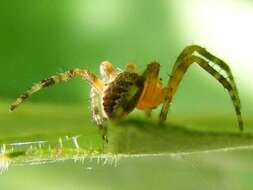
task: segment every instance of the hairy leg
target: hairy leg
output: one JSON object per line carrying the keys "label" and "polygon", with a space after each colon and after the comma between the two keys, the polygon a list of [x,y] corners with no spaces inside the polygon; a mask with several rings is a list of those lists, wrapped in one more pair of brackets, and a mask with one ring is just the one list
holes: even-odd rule
{"label": "hairy leg", "polygon": [[204,48],[195,45],[194,48],[195,46],[195,51],[199,53],[202,56],[212,62],[216,65],[220,67],[224,72],[225,70],[225,73],[231,84],[234,89],[236,97],[237,95],[239,102],[240,105],[240,101],[236,85],[231,70],[227,64],[222,60],[210,53]]}
{"label": "hairy leg", "polygon": [[229,67],[224,61],[217,57],[212,54],[205,49],[200,46],[196,45],[190,45],[192,46],[187,46],[182,52],[177,59],[177,61],[174,65],[173,67],[173,71],[175,70],[182,59],[187,56],[191,55],[195,52],[196,52],[204,58],[212,62],[217,66],[219,66],[228,76],[229,80],[233,81],[234,83],[234,79],[231,71]]}
{"label": "hairy leg", "polygon": [[186,56],[184,57],[180,55],[179,58],[176,63],[176,67],[175,65],[172,72],[172,75],[168,83],[168,87],[166,88],[167,94],[165,97],[164,103],[162,109],[160,116],[160,121],[162,121],[166,120],[168,110],[173,97],[185,73],[189,67],[192,63],[196,63],[199,65],[210,74],[218,81],[222,84],[225,89],[228,90],[230,96],[232,100],[236,113],[240,130],[243,130],[243,123],[241,115],[240,102],[236,88],[233,88],[236,86],[234,82],[230,80],[227,79],[217,71],[204,59],[200,57],[193,55],[188,55],[188,57],[186,53]]}
{"label": "hairy leg", "polygon": [[91,90],[90,94],[91,100],[91,110],[93,118],[93,119],[96,123],[96,125],[97,125],[103,140],[103,142],[104,142],[108,143],[107,132],[107,128],[103,124],[104,119],[105,119],[103,115],[103,111],[101,105],[101,97],[100,93],[96,92],[98,91],[92,87]]}
{"label": "hairy leg", "polygon": [[173,71],[172,71],[173,73],[175,69],[177,69],[179,63],[180,65],[180,59],[181,61],[184,57],[192,55],[195,51],[196,52],[200,55],[207,60],[212,62],[216,66],[217,66],[223,71],[224,71],[227,76],[227,77],[231,84],[239,101],[239,107],[240,105],[240,101],[236,85],[234,78],[231,71],[229,67],[224,61],[217,57],[212,54],[205,49],[200,46],[196,45],[190,45],[192,46],[187,46],[182,52],[177,59],[177,60],[173,67]]}
{"label": "hairy leg", "polygon": [[50,78],[43,80],[35,84],[28,90],[24,93],[12,104],[11,103],[10,110],[12,111],[18,107],[22,102],[28,98],[33,94],[42,89],[59,83],[76,77],[80,77],[83,79],[87,80],[90,84],[92,86],[99,92],[102,91],[103,86],[103,82],[99,79],[92,73],[88,72],[90,71],[79,69],[74,69],[50,77]]}

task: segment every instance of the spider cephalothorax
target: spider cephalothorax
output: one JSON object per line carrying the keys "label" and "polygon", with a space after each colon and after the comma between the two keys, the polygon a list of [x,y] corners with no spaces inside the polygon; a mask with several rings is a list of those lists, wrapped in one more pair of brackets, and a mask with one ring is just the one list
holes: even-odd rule
{"label": "spider cephalothorax", "polygon": [[[101,79],[97,78],[96,75],[86,70],[80,69],[75,69],[67,71],[51,77],[36,84],[22,95],[11,105],[10,109],[14,110],[17,106],[34,93],[41,89],[78,76],[88,81],[91,86],[91,109],[93,116],[93,118],[99,128],[104,130],[105,129],[102,124],[105,119],[112,119],[119,118],[128,114],[135,108],[148,112],[160,105],[163,104],[160,116],[160,121],[166,120],[167,115],[172,99],[175,94],[182,79],[189,66],[193,63],[197,63],[202,68],[210,74],[228,91],[233,103],[236,113],[240,130],[243,130],[243,123],[241,115],[241,110],[240,101],[235,82],[229,66],[225,62],[211,54],[203,48],[197,45],[193,45],[185,48],[178,58],[173,67],[168,84],[163,88],[161,82],[159,75],[160,64],[156,62],[149,63],[144,73],[138,73],[134,64],[127,64],[125,70],[115,69],[111,63],[107,61],[101,63],[100,68]],[[222,70],[226,75],[222,74],[215,69],[217,67]],[[103,132],[103,139],[106,140],[106,134]],[[198,55],[192,54],[197,53]]]}

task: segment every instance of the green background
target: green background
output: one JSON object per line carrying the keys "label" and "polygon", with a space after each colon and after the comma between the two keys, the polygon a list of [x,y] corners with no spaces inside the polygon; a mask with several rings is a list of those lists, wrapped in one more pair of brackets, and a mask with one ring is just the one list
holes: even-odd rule
{"label": "green background", "polygon": [[[22,1],[15,0],[0,2],[0,101],[8,104],[34,83],[57,73],[73,68],[83,68],[99,74],[99,65],[101,61],[110,60],[116,67],[123,68],[126,63],[132,62],[137,64],[141,73],[148,63],[154,60],[161,62],[161,75],[164,82],[168,80],[168,76],[177,56],[184,47],[195,42],[194,38],[186,40],[184,35],[188,35],[189,25],[182,28],[183,12],[180,8],[182,1],[111,0],[107,1],[99,0],[64,0]],[[9,172],[0,177],[0,189],[12,190],[17,189],[167,189],[249,189],[253,187],[252,180],[253,176],[251,163],[252,154],[251,150],[226,153],[213,153],[192,155],[185,158],[172,158],[168,157],[127,159],[120,161],[118,167],[99,164],[92,162],[85,164],[67,162],[48,165],[35,166],[11,167]],[[233,121],[231,128],[237,128],[233,107],[228,95],[221,85],[204,73],[199,67],[193,65],[185,77],[173,103],[171,114],[179,115],[178,119],[172,121],[184,125],[191,125],[198,124],[184,118],[191,115],[198,116],[203,116],[224,114]],[[31,104],[83,105],[83,111],[88,113],[87,109],[89,102],[89,86],[79,78],[40,92],[29,100]],[[252,92],[242,84],[240,76],[237,71],[233,69],[239,88],[245,117],[252,117]],[[6,128],[12,128],[11,122],[5,121]],[[246,129],[253,126],[246,123]],[[32,111],[40,113],[39,109]],[[248,2],[248,7],[253,5]],[[213,120],[209,122],[217,124]]]}

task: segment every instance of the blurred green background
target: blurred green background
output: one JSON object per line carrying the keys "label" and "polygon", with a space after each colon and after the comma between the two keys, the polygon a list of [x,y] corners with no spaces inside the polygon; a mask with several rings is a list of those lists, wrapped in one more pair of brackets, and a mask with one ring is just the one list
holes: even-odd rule
{"label": "blurred green background", "polygon": [[[231,67],[238,85],[243,106],[243,114],[248,117],[252,117],[253,109],[252,89],[253,83],[251,76],[253,59],[252,55],[253,9],[253,2],[246,0],[231,1],[191,0],[187,1],[179,0],[136,1],[132,0],[52,0],[35,1],[27,0],[21,1],[15,0],[0,2],[0,100],[9,103],[34,83],[51,75],[73,68],[84,68],[98,74],[100,61],[110,60],[116,67],[123,68],[126,63],[132,62],[138,65],[141,73],[149,62],[155,60],[161,62],[161,77],[166,81],[176,58],[185,46],[196,43],[205,47],[219,57],[227,61]],[[253,185],[249,179],[253,178],[253,172],[246,167],[252,155],[252,151],[243,151],[235,153],[207,154],[192,157],[190,161],[180,160],[169,158],[139,159],[122,161],[117,168],[97,165],[91,161],[92,171],[87,170],[85,165],[68,162],[44,166],[34,166],[11,168],[11,171],[0,177],[0,189],[120,189],[169,189],[202,189],[252,189]],[[190,69],[184,79],[173,103],[171,114],[193,115],[204,114],[227,114],[235,121],[233,128],[237,126],[232,105],[228,95],[220,84],[194,64]],[[84,105],[84,110],[88,107],[89,87],[85,82],[78,79],[45,90],[30,99],[31,103],[64,104]],[[234,162],[226,167],[221,168],[230,158]],[[184,124],[185,120],[178,119],[178,124]]]}

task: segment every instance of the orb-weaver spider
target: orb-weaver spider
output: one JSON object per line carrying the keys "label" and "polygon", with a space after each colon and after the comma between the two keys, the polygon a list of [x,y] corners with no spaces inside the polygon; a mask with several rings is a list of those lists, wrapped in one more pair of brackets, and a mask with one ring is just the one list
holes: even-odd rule
{"label": "orb-weaver spider", "polygon": [[[197,45],[193,45],[185,48],[179,56],[174,64],[170,78],[166,87],[162,87],[161,81],[159,75],[160,64],[156,62],[150,63],[142,74],[138,74],[136,70],[136,65],[132,64],[127,64],[124,72],[114,68],[110,62],[106,61],[101,63],[100,67],[101,79],[97,78],[95,74],[83,69],[74,69],[56,75],[33,85],[31,89],[27,91],[22,95],[11,105],[10,110],[13,110],[26,99],[36,92],[43,88],[62,82],[75,77],[80,77],[88,81],[91,86],[90,99],[91,97],[91,109],[94,120],[101,131],[103,140],[107,141],[106,133],[106,129],[102,124],[105,119],[112,119],[119,118],[128,114],[135,108],[137,108],[148,112],[160,105],[163,104],[160,116],[160,121],[162,122],[166,120],[167,114],[172,100],[185,73],[191,64],[196,63],[215,78],[228,92],[232,100],[237,117],[240,130],[243,131],[243,123],[241,115],[241,109],[239,96],[233,76],[229,67],[225,62],[211,54],[203,48]],[[222,71],[226,73],[226,77],[217,71],[214,66],[219,67]],[[209,63],[210,62],[215,65],[213,66]]]}

